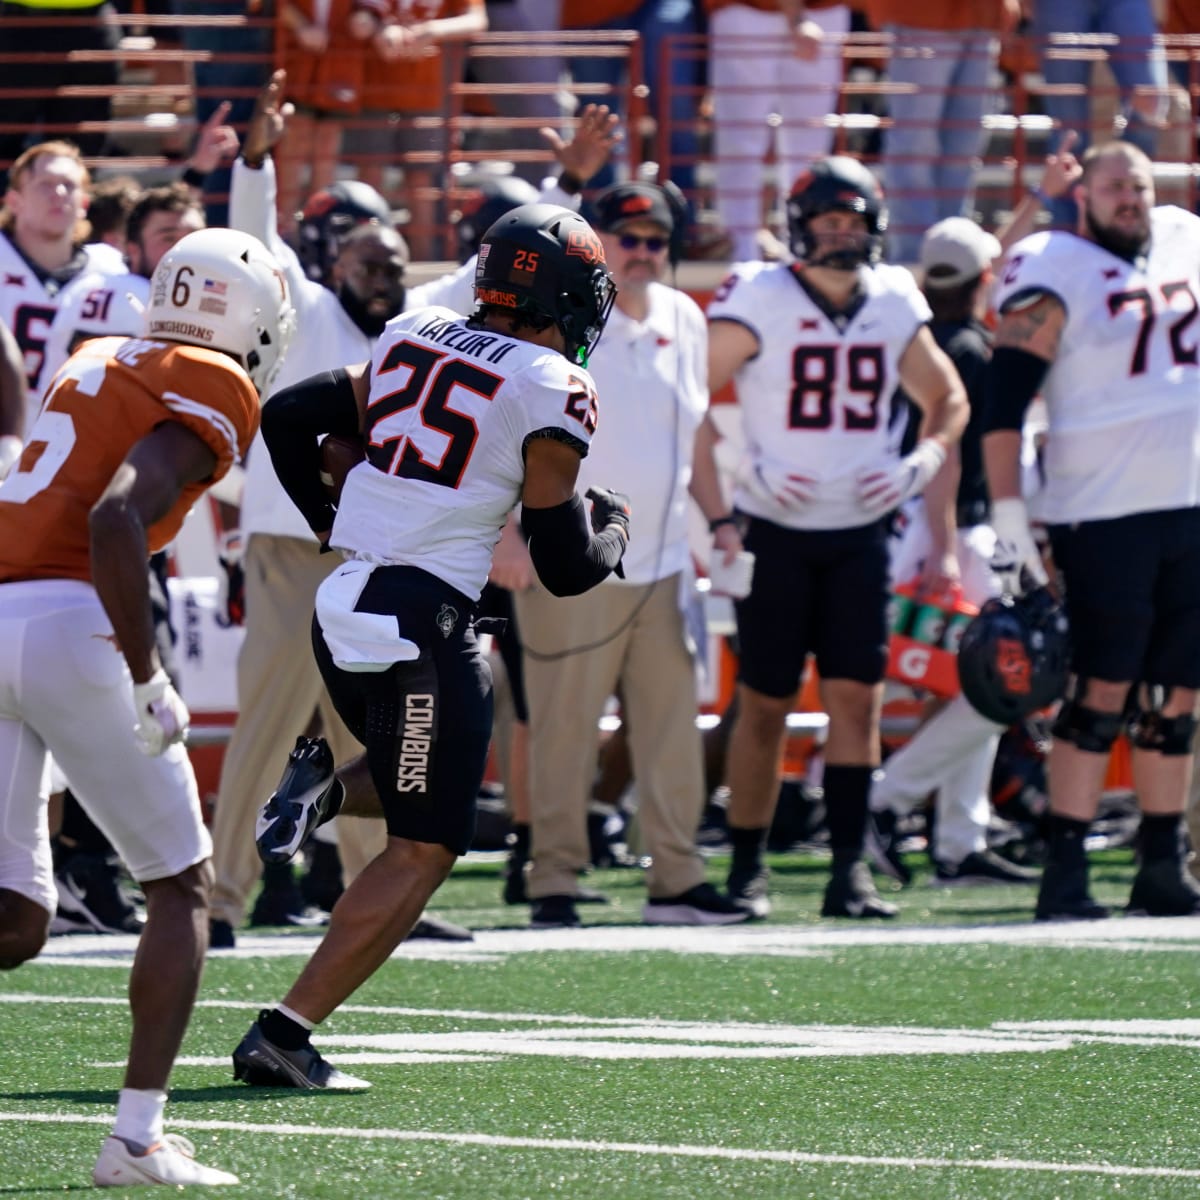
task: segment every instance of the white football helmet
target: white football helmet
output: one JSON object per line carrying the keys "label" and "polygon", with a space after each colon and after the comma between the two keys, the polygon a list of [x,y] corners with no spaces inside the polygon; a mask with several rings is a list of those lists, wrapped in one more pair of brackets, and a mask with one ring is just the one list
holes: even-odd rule
{"label": "white football helmet", "polygon": [[146,335],[210,348],[230,353],[240,361],[260,394],[265,393],[291,340],[296,322],[284,273],[271,252],[254,236],[226,228],[197,229],[179,240],[161,259],[152,278],[146,315]]}

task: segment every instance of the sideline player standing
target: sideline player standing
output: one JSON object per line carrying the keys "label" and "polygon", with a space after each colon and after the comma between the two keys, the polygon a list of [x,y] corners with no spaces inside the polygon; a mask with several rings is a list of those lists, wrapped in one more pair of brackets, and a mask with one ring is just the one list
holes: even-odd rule
{"label": "sideline player standing", "polygon": [[[354,879],[335,907],[326,936],[280,1006],[263,1012],[234,1052],[235,1077],[254,1084],[350,1089],[370,1086],[335,1069],[310,1045],[310,1033],[387,960],[471,841],[492,720],[490,672],[478,648],[472,620],[506,516],[520,499],[534,566],[543,584],[556,595],[575,595],[602,581],[618,565],[629,535],[625,497],[592,489],[594,536],[574,485],[598,418],[595,390],[583,365],[603,330],[615,294],[601,242],[586,221],[566,209],[538,204],[517,208],[495,223],[481,243],[476,274],[477,311],[468,319],[440,307],[420,308],[389,321],[367,364],[317,376],[275,395],[264,410],[264,437],[281,481],[319,539],[348,557],[318,591],[312,640],[319,665],[338,712],[366,748],[365,758],[337,770],[315,759],[293,761],[260,820],[258,843],[264,857],[294,854],[313,827],[345,806],[382,807],[389,835],[385,849]],[[348,473],[335,517],[319,478],[318,434],[363,433],[368,457]]]}
{"label": "sideline player standing", "polygon": [[1200,672],[1200,433],[1200,327],[1200,218],[1174,206],[1156,206],[1151,162],[1127,141],[1089,148],[1074,193],[1079,212],[1077,232],[1040,232],[1014,245],[996,298],[1001,316],[991,368],[984,452],[998,542],[1015,577],[1022,567],[1045,581],[1020,490],[1020,441],[1025,409],[1040,391],[1050,416],[1036,513],[1048,526],[1055,565],[1062,574],[1071,626],[1073,684],[1055,722],[1049,765],[1050,817],[1049,854],[1037,902],[1038,920],[1100,918],[1109,911],[1090,897],[1084,838],[1096,813],[1112,744],[1130,726],[1135,789],[1141,810],[1140,861],[1127,909],[1163,917],[1200,912],[1200,885],[1184,873],[1181,821],[1193,768],[1192,747]]}
{"label": "sideline player standing", "polygon": [[[830,719],[823,780],[834,861],[821,915],[849,917],[892,917],[897,909],[879,897],[862,857],[871,774],[880,763],[879,720],[887,639],[888,572],[887,515],[924,488],[934,545],[922,581],[940,592],[957,576],[953,514],[958,457],[942,470],[967,421],[967,398],[953,365],[927,330],[930,309],[907,270],[878,264],[887,217],[871,171],[852,158],[837,156],[818,161],[797,183],[788,201],[789,234],[796,264],[746,264],[727,279],[710,305],[709,387],[714,393],[736,378],[749,460],[734,492],[735,513],[713,519],[714,551],[730,558],[744,547],[757,556],[752,589],[736,606],[740,652],[738,712],[729,747],[730,897],[761,917],[770,912],[762,850],[776,803],[786,723],[809,651],[816,656],[822,704]],[[899,384],[924,413],[918,445],[906,458],[896,451],[903,424],[892,400]]]}
{"label": "sideline player standing", "polygon": [[237,1183],[235,1176],[194,1163],[187,1140],[162,1134],[167,1081],[195,999],[207,944],[210,839],[202,821],[195,778],[183,744],[189,715],[161,666],[154,638],[146,565],[148,554],[172,540],[196,499],[244,454],[259,423],[259,398],[292,331],[286,283],[274,260],[256,240],[224,229],[191,233],[164,256],[153,279],[144,338],[102,338],[85,343],[60,371],[17,466],[0,488],[0,968],[13,969],[40,953],[56,903],[43,786],[47,753],[62,767],[84,808],[110,838],[146,895],[147,918],[130,976],[132,1040],[113,1133],[105,1142],[93,1173],[97,1185]]}

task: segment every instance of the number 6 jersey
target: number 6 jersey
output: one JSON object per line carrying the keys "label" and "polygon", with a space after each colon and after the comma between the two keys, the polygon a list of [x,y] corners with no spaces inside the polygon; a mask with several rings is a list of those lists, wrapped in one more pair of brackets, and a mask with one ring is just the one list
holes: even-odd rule
{"label": "number 6 jersey", "polygon": [[1044,487],[1033,502],[1037,517],[1052,524],[1105,519],[1141,512],[1185,508],[1200,504],[1200,372],[1197,368],[1200,343],[1200,219],[1174,206],[1152,208],[1149,256],[1130,263],[1092,242],[1067,232],[1042,232],[1026,238],[1013,246],[995,299],[1000,310],[1044,292],[1060,299],[1067,313],[1059,349],[1042,388],[1050,425],[1043,453]]}
{"label": "number 6 jersey", "polygon": [[525,448],[533,436],[552,436],[573,445],[584,457],[596,425],[596,394],[590,375],[557,352],[495,331],[468,328],[466,319],[442,307],[429,307],[405,313],[389,322],[374,348],[364,429],[368,457],[347,475],[329,543],[351,557],[378,564],[417,565],[472,598],[479,597],[491,566],[493,548],[523,486]]}
{"label": "number 6 jersey", "polygon": [[[746,444],[746,459],[739,473],[734,499],[739,509],[783,526],[804,529],[858,528],[875,519],[859,503],[856,480],[860,472],[895,460],[903,427],[893,410],[900,359],[931,313],[911,274],[904,268],[883,265],[859,270],[859,300],[844,313],[831,312],[788,264],[740,264],[719,288],[707,311],[710,322],[729,320],[743,325],[758,339],[759,353],[739,369],[735,379]],[[797,473],[816,480],[815,499],[792,512],[777,501],[766,481]]]}

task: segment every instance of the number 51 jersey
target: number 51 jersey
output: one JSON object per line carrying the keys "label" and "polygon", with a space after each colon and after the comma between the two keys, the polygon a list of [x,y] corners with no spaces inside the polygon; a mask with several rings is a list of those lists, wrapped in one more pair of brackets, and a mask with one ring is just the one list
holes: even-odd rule
{"label": "number 51 jersey", "polygon": [[570,444],[585,456],[597,422],[595,385],[586,371],[555,351],[497,332],[469,328],[466,319],[442,307],[427,307],[402,314],[390,321],[373,349],[364,432],[368,457],[348,473],[329,542],[350,556],[377,564],[418,566],[475,600],[480,595],[491,566],[493,548],[523,486],[525,449],[532,437],[549,436]]}
{"label": "number 51 jersey", "polygon": [[1200,231],[1200,218],[1171,205],[1152,208],[1149,255],[1130,263],[1090,241],[1067,232],[1042,232],[1023,239],[1012,248],[995,300],[1000,309],[1027,294],[1050,293],[1062,302],[1067,317],[1058,351],[1042,389],[1050,424],[1042,458],[1045,484],[1031,504],[1038,518],[1053,524],[1105,519],[1137,513],[1200,505]]}

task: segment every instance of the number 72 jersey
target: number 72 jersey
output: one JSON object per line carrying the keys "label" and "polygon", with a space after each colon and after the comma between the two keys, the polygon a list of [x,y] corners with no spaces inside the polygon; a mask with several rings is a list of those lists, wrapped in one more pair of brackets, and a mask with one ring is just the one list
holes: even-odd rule
{"label": "number 72 jersey", "polygon": [[1042,459],[1046,485],[1032,503],[1038,517],[1050,523],[1067,523],[1196,506],[1200,495],[1200,218],[1171,205],[1152,208],[1150,253],[1130,263],[1090,241],[1066,232],[1042,232],[1026,238],[1012,248],[994,301],[1000,310],[1042,291],[1060,299],[1067,318],[1057,353],[1042,390],[1050,423]]}
{"label": "number 72 jersey", "polygon": [[419,566],[475,600],[486,582],[495,543],[523,488],[526,445],[532,437],[547,436],[565,442],[585,456],[597,421],[595,388],[589,374],[555,351],[493,331],[470,329],[465,319],[445,308],[429,307],[404,313],[390,321],[374,348],[364,430],[368,457],[346,477],[330,541],[335,548],[374,563]]}

